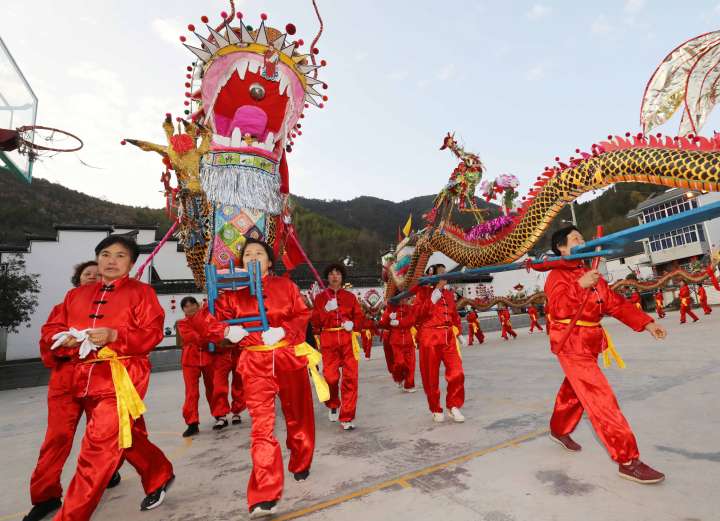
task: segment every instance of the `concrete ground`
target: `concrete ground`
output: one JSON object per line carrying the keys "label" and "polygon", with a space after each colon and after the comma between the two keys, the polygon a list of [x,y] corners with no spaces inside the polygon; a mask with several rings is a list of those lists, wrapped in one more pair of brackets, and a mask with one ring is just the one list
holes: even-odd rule
{"label": "concrete ground", "polygon": [[[286,487],[276,520],[387,520],[560,521],[595,520],[711,521],[720,519],[717,485],[720,481],[720,343],[720,308],[715,314],[696,324],[679,325],[677,312],[661,322],[669,329],[668,341],[656,342],[646,333],[636,334],[612,319],[605,320],[628,367],[606,371],[639,441],[643,460],[667,474],[666,482],[648,487],[618,478],[615,466],[585,420],[574,436],[583,446],[582,453],[569,454],[546,438],[548,419],[562,374],[548,347],[547,336],[520,329],[517,341],[504,342],[491,332],[485,344],[464,349],[467,423],[432,424],[423,393],[402,394],[387,375],[381,347],[375,346],[372,360],[362,362],[357,430],[347,433],[327,421],[325,406],[316,406],[317,446],[310,480],[298,484],[286,473]],[[180,372],[153,373],[146,416],[152,439],[163,448],[175,464],[176,482],[162,507],[142,514],[138,509],[144,493],[131,466],[122,467],[123,483],[106,493],[94,519],[106,520],[185,521],[247,519],[245,490],[251,464],[249,457],[249,422],[213,433],[207,405],[203,403],[201,433],[191,440],[181,439],[183,386]],[[28,482],[45,429],[45,387],[0,392],[0,521],[20,520],[29,507]],[[72,454],[63,477],[64,484],[71,478],[76,452]],[[285,434],[281,420],[276,431],[281,440]]]}

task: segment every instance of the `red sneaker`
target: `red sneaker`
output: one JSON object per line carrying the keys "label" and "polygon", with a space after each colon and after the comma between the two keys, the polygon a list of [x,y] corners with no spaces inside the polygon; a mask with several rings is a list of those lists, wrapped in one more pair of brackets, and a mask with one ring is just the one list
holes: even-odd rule
{"label": "red sneaker", "polygon": [[570,452],[578,452],[582,450],[582,446],[577,443],[568,435],[555,435],[551,432],[549,435],[550,439],[562,446],[566,450]]}
{"label": "red sneaker", "polygon": [[636,459],[627,465],[620,464],[618,474],[623,478],[643,484],[649,484],[658,483],[664,480],[666,475],[653,469],[639,460],[640,459]]}

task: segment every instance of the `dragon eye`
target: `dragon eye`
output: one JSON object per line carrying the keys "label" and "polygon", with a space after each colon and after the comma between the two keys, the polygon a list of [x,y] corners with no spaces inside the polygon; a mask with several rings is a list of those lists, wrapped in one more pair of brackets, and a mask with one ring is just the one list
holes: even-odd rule
{"label": "dragon eye", "polygon": [[265,88],[259,83],[254,83],[250,85],[249,90],[250,95],[254,100],[258,101],[262,100],[265,96]]}

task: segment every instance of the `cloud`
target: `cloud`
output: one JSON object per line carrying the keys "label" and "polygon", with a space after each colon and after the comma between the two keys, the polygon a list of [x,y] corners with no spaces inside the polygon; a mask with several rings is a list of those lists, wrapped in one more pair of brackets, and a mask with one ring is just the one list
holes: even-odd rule
{"label": "cloud", "polygon": [[441,68],[437,75],[437,79],[441,81],[445,81],[449,79],[454,76],[455,70],[455,64],[451,63]]}
{"label": "cloud", "polygon": [[398,81],[406,79],[408,76],[408,71],[406,70],[395,70],[388,75],[390,79]]}
{"label": "cloud", "polygon": [[543,79],[545,76],[546,71],[546,67],[542,64],[536,64],[527,71],[526,76],[527,81],[537,81]]}
{"label": "cloud", "polygon": [[355,60],[359,62],[363,62],[364,61],[368,58],[369,54],[369,52],[364,50],[362,50],[355,53]]}
{"label": "cloud", "polygon": [[540,4],[534,4],[531,9],[527,11],[526,16],[531,19],[539,19],[547,16],[551,13],[552,9],[548,6]]}
{"label": "cloud", "polygon": [[595,34],[607,34],[612,31],[612,27],[604,15],[600,15],[592,22],[591,27],[591,32]]}
{"label": "cloud", "polygon": [[186,33],[186,28],[178,18],[168,18],[162,19],[158,18],[153,20],[151,23],[152,30],[164,41],[177,45],[179,40],[179,35]]}
{"label": "cloud", "polygon": [[625,12],[634,14],[637,13],[643,9],[645,5],[645,0],[626,0],[624,6],[624,10]]}

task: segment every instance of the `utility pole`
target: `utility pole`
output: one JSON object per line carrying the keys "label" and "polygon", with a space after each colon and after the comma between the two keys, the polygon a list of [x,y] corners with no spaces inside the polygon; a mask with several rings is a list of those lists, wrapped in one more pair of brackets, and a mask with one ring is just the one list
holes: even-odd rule
{"label": "utility pole", "polygon": [[570,204],[571,213],[572,217],[572,222],[575,227],[577,227],[578,226],[576,217],[574,205],[576,203],[573,201],[571,201]]}

